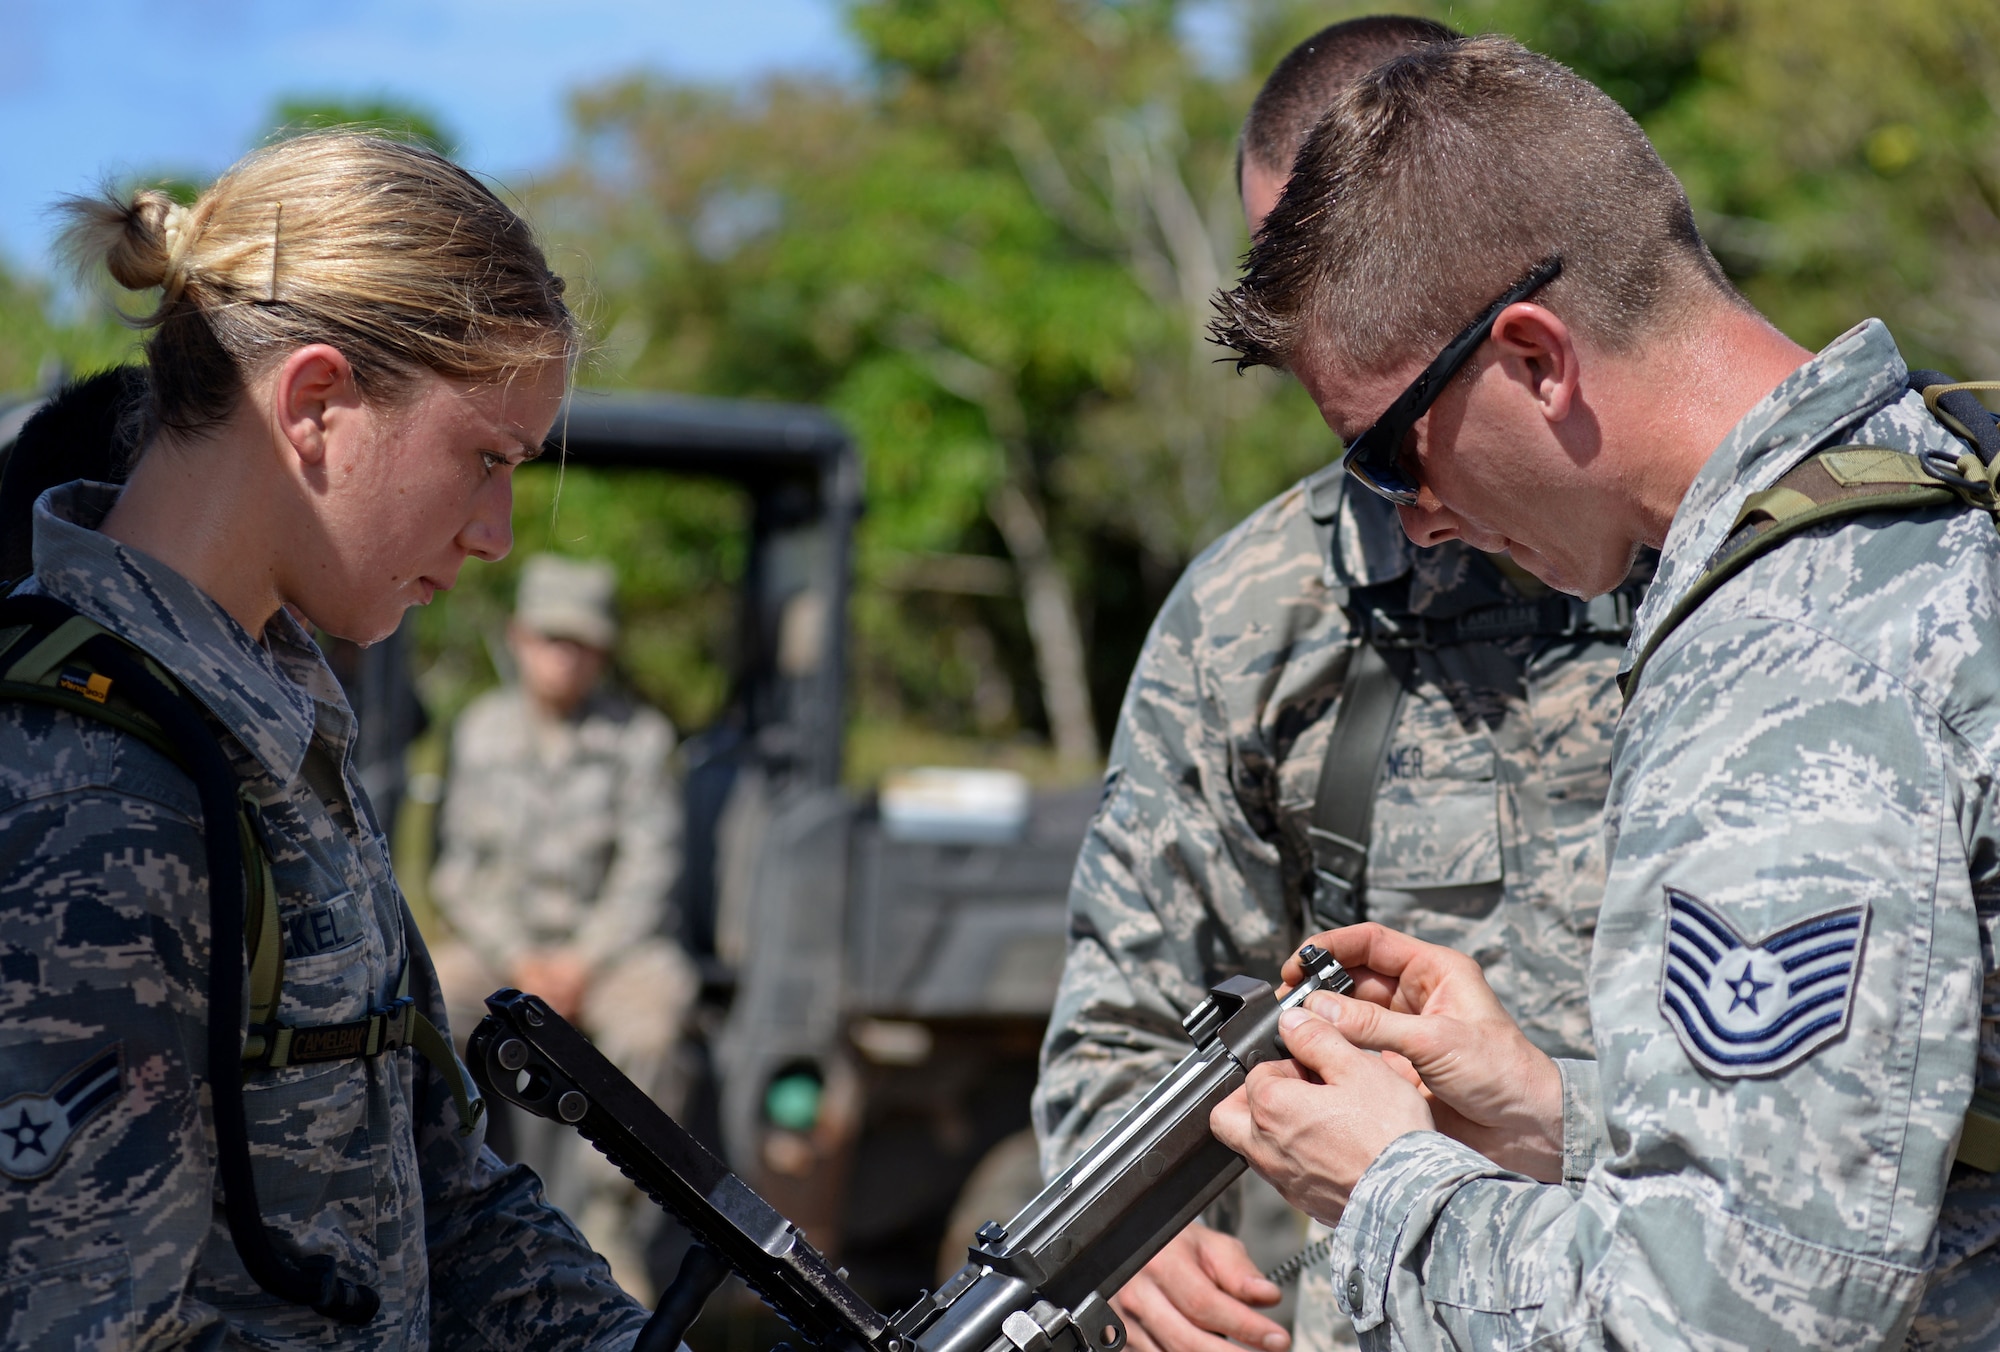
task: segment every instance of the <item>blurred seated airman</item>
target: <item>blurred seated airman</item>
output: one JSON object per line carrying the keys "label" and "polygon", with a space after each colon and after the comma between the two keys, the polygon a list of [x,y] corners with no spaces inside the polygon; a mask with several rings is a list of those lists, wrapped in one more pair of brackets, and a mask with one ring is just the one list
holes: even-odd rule
{"label": "blurred seated airman", "polygon": [[[534,992],[582,1029],[606,1055],[671,1113],[680,1111],[685,1082],[677,1054],[683,1022],[698,990],[695,968],[666,936],[670,890],[679,869],[683,811],[668,763],[676,737],[669,720],[607,679],[618,631],[614,608],[615,574],[609,563],[539,555],[526,560],[507,640],[519,677],[469,705],[455,727],[433,895],[458,940],[438,945],[437,966],[452,1008],[452,1027],[469,1032],[483,1013],[482,998],[504,984]],[[514,1154],[542,1174],[550,1200],[570,1214],[628,1291],[650,1302],[642,1252],[657,1215],[654,1206],[571,1129],[515,1114]]]}

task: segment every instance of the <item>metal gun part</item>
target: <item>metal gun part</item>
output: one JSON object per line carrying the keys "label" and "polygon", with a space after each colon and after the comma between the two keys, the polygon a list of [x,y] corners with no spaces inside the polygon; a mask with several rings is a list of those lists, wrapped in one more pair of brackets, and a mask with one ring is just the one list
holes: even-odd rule
{"label": "metal gun part", "polygon": [[828,1352],[1123,1352],[1128,1337],[1109,1298],[1244,1171],[1245,1161],[1213,1138],[1208,1115],[1258,1064],[1287,1055],[1278,1034],[1278,1016],[1319,990],[1348,991],[1353,980],[1330,955],[1309,944],[1299,952],[1306,977],[1280,1001],[1263,981],[1238,976],[1219,983],[1183,1023],[1195,1049],[1007,1224],[988,1221],[959,1273],[890,1320],[865,1302],[804,1237],[536,997],[512,990],[497,991],[467,1047],[473,1073],[483,1089],[536,1115],[571,1123],[649,1195],[679,1218],[698,1242],[641,1338],[639,1348],[674,1348],[727,1265],[809,1343]]}
{"label": "metal gun part", "polygon": [[[1208,1121],[1212,1109],[1237,1089],[1255,1065],[1287,1056],[1278,1034],[1279,1015],[1321,989],[1344,994],[1354,981],[1330,955],[1310,944],[1299,952],[1306,977],[1280,1001],[1265,982],[1241,976],[1223,980],[1183,1022],[1196,1047],[1097,1141],[1003,1226],[988,1222],[960,1272],[934,1295],[898,1316],[896,1324],[922,1352],[1081,1352],[1122,1352],[1126,1331],[1108,1300],[1245,1170],[1244,1160],[1212,1137]],[[1039,1333],[1022,1321],[1023,1310]]]}

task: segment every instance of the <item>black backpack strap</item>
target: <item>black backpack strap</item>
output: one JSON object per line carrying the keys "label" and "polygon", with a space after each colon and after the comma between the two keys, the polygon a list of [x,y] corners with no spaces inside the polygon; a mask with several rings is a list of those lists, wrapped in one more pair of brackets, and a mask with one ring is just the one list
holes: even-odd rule
{"label": "black backpack strap", "polygon": [[[1659,647],[1708,597],[1747,566],[1792,537],[1822,524],[1879,512],[1913,512],[1962,502],[1994,510],[1990,487],[1980,502],[1976,496],[1940,482],[1915,455],[1886,448],[1848,445],[1815,452],[1780,478],[1772,487],[1747,497],[1725,540],[1702,573],[1655,630],[1619,684],[1628,704],[1647,664]],[[1959,461],[1961,471],[1984,478],[1990,472],[1970,453]]]}
{"label": "black backpack strap", "polygon": [[1374,644],[1357,640],[1349,657],[1307,832],[1312,854],[1312,872],[1305,902],[1305,933],[1361,922],[1366,917],[1362,894],[1377,786],[1404,695],[1403,684]]}

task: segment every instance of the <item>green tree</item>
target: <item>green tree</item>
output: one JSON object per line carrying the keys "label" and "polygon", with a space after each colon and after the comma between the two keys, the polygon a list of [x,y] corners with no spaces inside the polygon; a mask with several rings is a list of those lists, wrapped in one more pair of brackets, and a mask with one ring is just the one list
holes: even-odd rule
{"label": "green tree", "polygon": [[424,145],[444,155],[455,155],[456,139],[433,113],[415,104],[382,97],[353,99],[294,97],[283,98],[276,104],[269,120],[273,132],[279,136],[326,128],[345,128],[375,130]]}
{"label": "green tree", "polygon": [[1210,297],[1243,244],[1230,167],[1242,92],[1200,74],[1176,37],[1172,4],[883,0],[852,11],[874,66],[861,89],[779,82],[742,99],[642,79],[579,100],[576,167],[544,204],[547,216],[597,265],[607,375],[636,383],[828,402],[851,421],[867,455],[872,507],[862,540],[864,683],[893,683],[915,699],[955,663],[936,650],[935,601],[888,588],[926,556],[997,550],[1012,569],[1019,601],[1012,618],[981,601],[982,627],[1004,637],[1017,626],[1034,661],[1028,678],[1057,751],[1081,763],[1094,758],[1108,694],[1122,685],[1132,649],[1093,663],[1091,596],[1121,548],[1169,578],[1199,544],[1332,448],[1305,401],[1278,379],[1231,376],[1201,336]]}
{"label": "green tree", "polygon": [[42,390],[69,376],[98,370],[133,359],[138,338],[131,330],[118,323],[107,306],[82,297],[63,302],[49,283],[30,279],[0,266],[0,398]]}

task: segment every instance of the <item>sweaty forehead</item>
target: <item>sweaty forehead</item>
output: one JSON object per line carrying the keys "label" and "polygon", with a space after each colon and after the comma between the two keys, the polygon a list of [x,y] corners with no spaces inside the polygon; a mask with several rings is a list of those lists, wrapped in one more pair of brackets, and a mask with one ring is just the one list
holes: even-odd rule
{"label": "sweaty forehead", "polygon": [[1384,370],[1362,371],[1339,361],[1338,354],[1323,348],[1301,356],[1294,364],[1293,371],[1310,394],[1330,429],[1345,441],[1350,441],[1369,428],[1423,368],[1423,363],[1412,360]]}

